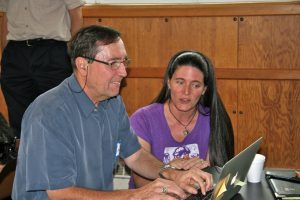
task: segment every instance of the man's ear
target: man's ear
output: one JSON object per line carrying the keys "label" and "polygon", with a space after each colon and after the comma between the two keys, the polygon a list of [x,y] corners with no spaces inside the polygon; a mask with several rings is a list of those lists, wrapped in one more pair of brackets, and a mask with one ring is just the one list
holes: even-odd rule
{"label": "man's ear", "polygon": [[86,73],[88,65],[88,63],[86,59],[81,57],[77,57],[75,60],[76,69],[81,73]]}

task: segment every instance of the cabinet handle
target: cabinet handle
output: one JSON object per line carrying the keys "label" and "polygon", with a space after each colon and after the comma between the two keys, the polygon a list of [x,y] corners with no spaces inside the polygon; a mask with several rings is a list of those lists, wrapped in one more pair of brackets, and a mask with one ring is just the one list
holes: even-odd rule
{"label": "cabinet handle", "polygon": [[244,21],[244,17],[240,17],[240,19],[239,17],[240,21]]}
{"label": "cabinet handle", "polygon": [[243,114],[243,111],[239,111],[239,114]]}
{"label": "cabinet handle", "polygon": [[234,17],[233,20],[233,21],[237,21],[238,19],[238,17]]}
{"label": "cabinet handle", "polygon": [[98,22],[102,22],[102,19],[100,18],[98,18]]}
{"label": "cabinet handle", "polygon": [[233,110],[232,113],[235,114],[237,113],[236,110]]}

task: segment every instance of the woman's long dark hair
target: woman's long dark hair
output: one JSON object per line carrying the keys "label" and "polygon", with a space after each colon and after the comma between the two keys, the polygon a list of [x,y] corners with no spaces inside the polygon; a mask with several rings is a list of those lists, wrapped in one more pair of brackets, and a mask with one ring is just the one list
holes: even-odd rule
{"label": "woman's long dark hair", "polygon": [[180,66],[185,65],[189,65],[198,69],[204,74],[204,83],[207,88],[204,95],[199,99],[198,105],[202,105],[203,108],[210,108],[208,109],[199,109],[199,112],[204,115],[210,115],[210,128],[209,151],[210,164],[213,166],[222,166],[229,160],[234,156],[234,138],[232,125],[229,116],[217,91],[216,82],[213,66],[210,60],[203,54],[199,52],[193,51],[180,51],[173,56],[169,62],[164,78],[163,86],[159,94],[155,99],[154,102],[159,103],[164,103],[170,99],[170,91],[168,87],[168,82],[172,77],[174,73]]}

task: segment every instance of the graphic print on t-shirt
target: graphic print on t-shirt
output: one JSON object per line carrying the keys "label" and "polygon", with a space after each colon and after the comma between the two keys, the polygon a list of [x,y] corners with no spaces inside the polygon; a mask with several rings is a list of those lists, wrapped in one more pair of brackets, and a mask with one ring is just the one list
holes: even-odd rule
{"label": "graphic print on t-shirt", "polygon": [[185,145],[177,147],[165,147],[164,151],[164,155],[163,162],[166,164],[173,160],[173,159],[178,158],[184,158],[188,157],[191,158],[195,157],[199,157],[200,153],[199,151],[198,144],[187,144],[189,145]]}

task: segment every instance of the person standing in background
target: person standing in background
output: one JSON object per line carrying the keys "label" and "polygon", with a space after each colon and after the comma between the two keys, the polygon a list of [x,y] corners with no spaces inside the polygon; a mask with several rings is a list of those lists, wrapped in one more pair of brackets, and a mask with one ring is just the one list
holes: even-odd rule
{"label": "person standing in background", "polygon": [[82,0],[0,0],[3,13],[2,32],[2,47],[3,51],[1,63],[1,86],[8,109],[9,121],[10,125],[14,130],[15,136],[20,137],[21,122],[23,114],[31,102],[39,95],[56,86],[72,73],[72,69],[69,57],[67,53],[67,43],[73,34],[77,32],[82,25],[82,17],[81,8],[85,1]]}
{"label": "person standing in background", "polygon": [[[14,128],[14,135],[20,139],[21,122],[23,114],[29,105],[37,96],[58,85],[64,79],[72,74],[72,69],[69,57],[67,53],[67,43],[82,25],[82,17],[81,8],[84,4],[84,0],[0,0],[0,9],[3,13],[1,32],[2,32],[1,39],[2,56],[1,65],[1,86],[8,109],[8,115],[10,127]],[[0,178],[0,198],[9,195],[11,191],[13,174],[15,165],[11,164],[10,170],[8,165],[4,171],[12,171],[6,176]]]}

